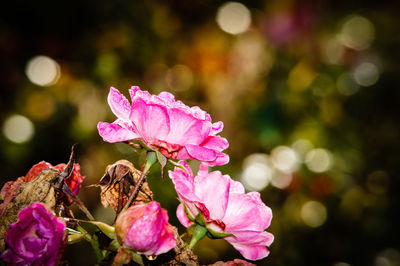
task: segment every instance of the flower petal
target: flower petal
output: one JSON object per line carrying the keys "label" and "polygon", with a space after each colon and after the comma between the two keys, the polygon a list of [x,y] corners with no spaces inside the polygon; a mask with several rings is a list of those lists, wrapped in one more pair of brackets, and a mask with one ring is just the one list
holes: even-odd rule
{"label": "flower petal", "polygon": [[243,185],[239,182],[234,180],[231,180],[230,191],[229,193],[238,193],[243,194],[245,193],[245,189]]}
{"label": "flower petal", "polygon": [[125,97],[124,95],[120,93],[116,88],[111,87],[108,96],[108,103],[113,113],[119,118],[124,121],[128,122],[131,110],[131,106],[129,102]]}
{"label": "flower petal", "polygon": [[116,124],[112,123],[103,122],[99,122],[97,126],[98,131],[101,137],[102,137],[104,141],[112,143],[118,142],[135,139],[140,138],[140,136],[133,131],[126,128],[124,128]]}
{"label": "flower petal", "polygon": [[170,121],[167,110],[164,106],[153,104],[147,104],[143,99],[139,98],[135,98],[132,104],[132,109],[131,113],[130,118],[136,127],[140,135],[145,141],[150,142],[155,139],[161,140],[165,140],[170,130]]}
{"label": "flower petal", "polygon": [[184,166],[187,171],[186,173],[183,169],[182,169],[178,167],[175,167],[174,171],[169,171],[169,176],[173,182],[175,187],[175,189],[182,201],[189,201],[193,202],[198,201],[201,199],[196,196],[195,191],[193,175],[190,168],[189,167],[185,161],[180,161],[180,163]]}
{"label": "flower petal", "polygon": [[222,153],[217,153],[217,157],[214,161],[210,162],[207,162],[207,163],[209,166],[224,165],[228,163],[230,159],[229,155]]}
{"label": "flower petal", "polygon": [[215,135],[216,134],[220,133],[223,129],[224,125],[222,121],[217,122],[212,124],[212,129],[211,133]]}
{"label": "flower petal", "polygon": [[174,236],[174,232],[172,226],[169,224],[168,224],[165,229],[161,237],[158,242],[158,247],[153,253],[147,254],[150,255],[157,255],[162,254],[167,252],[176,246],[176,240]]}
{"label": "flower petal", "polygon": [[168,92],[164,92],[166,91],[162,92],[158,95],[159,97],[164,99],[168,102],[174,102],[174,97],[175,99],[174,95]]}
{"label": "flower petal", "polygon": [[210,136],[200,145],[203,147],[214,150],[218,151],[222,151],[228,148],[229,147],[229,143],[225,138],[218,136]]}
{"label": "flower petal", "polygon": [[272,243],[274,239],[273,235],[267,232],[263,231],[264,232],[244,232],[228,237],[223,238],[230,243],[236,249],[242,254],[244,258],[251,260],[258,260],[266,257],[269,255],[269,251],[266,246],[268,246]]}
{"label": "flower petal", "polygon": [[215,171],[210,173],[204,174],[198,174],[195,180],[195,194],[200,198],[202,203],[206,206],[210,214],[210,218],[213,220],[221,219],[224,217],[228,202],[229,195],[230,179],[229,175],[222,175],[220,171]]}
{"label": "flower petal", "polygon": [[171,130],[166,140],[171,143],[178,144],[193,144],[197,145],[203,142],[208,135],[210,131],[211,127],[211,123],[193,117],[190,113],[186,113],[185,110],[180,109],[176,108],[169,108],[168,111],[171,123]]}
{"label": "flower petal", "polygon": [[[205,162],[213,162],[216,158],[217,156],[215,151],[210,149],[205,148],[197,145],[193,145],[187,144],[185,147],[189,155],[193,158],[200,161]],[[178,157],[179,159],[179,155],[178,153]]]}
{"label": "flower petal", "polygon": [[179,204],[177,208],[176,214],[178,219],[182,225],[186,227],[186,228],[192,225],[194,223],[192,222],[191,222],[187,216],[185,210],[185,206],[184,208],[183,204]]}
{"label": "flower petal", "polygon": [[232,193],[229,196],[229,203],[226,212],[225,217],[222,219],[226,226],[226,232],[239,231],[251,230],[254,231],[262,231],[269,226],[272,218],[272,213],[271,209],[264,204],[259,197],[256,196],[257,192],[254,192],[246,194]]}

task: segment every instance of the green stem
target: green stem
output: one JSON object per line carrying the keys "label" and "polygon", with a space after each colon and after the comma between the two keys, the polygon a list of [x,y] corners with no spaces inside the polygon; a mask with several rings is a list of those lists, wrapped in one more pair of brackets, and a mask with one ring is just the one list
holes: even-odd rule
{"label": "green stem", "polygon": [[85,235],[84,237],[91,245],[93,249],[96,256],[97,262],[101,262],[104,258],[103,254],[99,246],[97,236],[93,235],[92,237],[83,227],[82,228],[79,224],[76,229]]}
{"label": "green stem", "polygon": [[200,225],[196,225],[196,227],[194,229],[192,238],[190,242],[189,247],[191,250],[196,245],[198,241],[202,239],[206,234],[208,230],[207,229],[206,227]]}
{"label": "green stem", "polygon": [[133,191],[130,196],[127,202],[121,212],[125,211],[131,204],[134,200],[135,199],[138,192],[144,182],[145,178],[148,173],[150,169],[157,161],[157,157],[155,152],[153,151],[148,151],[147,153],[145,166],[140,176],[138,181],[135,186]]}

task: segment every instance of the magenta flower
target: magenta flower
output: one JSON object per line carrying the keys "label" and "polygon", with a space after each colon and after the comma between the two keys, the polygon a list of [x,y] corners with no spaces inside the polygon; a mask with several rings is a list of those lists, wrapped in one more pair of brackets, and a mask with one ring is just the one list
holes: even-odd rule
{"label": "magenta flower", "polygon": [[220,171],[208,172],[208,165],[202,164],[196,178],[193,178],[193,174],[190,168],[185,161],[178,162],[185,167],[186,172],[180,168],[175,167],[174,171],[169,171],[169,175],[173,182],[181,203],[178,207],[177,212],[178,219],[186,228],[196,223],[206,227],[209,233],[215,237],[222,237],[236,248],[246,259],[255,260],[261,259],[268,256],[269,252],[267,248],[273,241],[273,235],[263,230],[269,227],[272,217],[271,209],[263,203],[258,192],[251,192],[246,194],[244,188],[240,182],[234,181],[227,175],[222,175]]}
{"label": "magenta flower", "polygon": [[100,135],[104,141],[112,143],[130,140],[141,140],[149,147],[160,152],[169,158],[186,160],[191,159],[202,161],[210,165],[222,165],[228,163],[229,159],[228,155],[221,152],[230,146],[226,139],[216,135],[223,130],[223,122],[212,123],[210,115],[198,107],[188,107],[180,101],[175,101],[174,96],[167,92],[162,92],[158,96],[152,95],[146,91],[141,91],[138,87],[134,86],[129,91],[133,105],[116,89],[111,86],[108,98],[108,102],[111,109],[118,118],[113,123],[99,122],[97,127]]}
{"label": "magenta flower", "polygon": [[168,252],[170,250],[175,247],[176,243],[172,227],[168,222],[168,216],[167,211],[161,208],[158,202],[153,201],[149,203],[139,203],[129,208],[118,216],[116,223],[116,233],[119,241],[123,246],[134,250],[146,255],[157,255]]}
{"label": "magenta flower", "polygon": [[18,215],[18,221],[11,225],[6,235],[6,241],[8,245],[8,249],[0,256],[3,260],[14,265],[56,265],[61,255],[62,249],[66,243],[65,223],[60,220],[53,214],[41,203],[35,203],[20,211]]}

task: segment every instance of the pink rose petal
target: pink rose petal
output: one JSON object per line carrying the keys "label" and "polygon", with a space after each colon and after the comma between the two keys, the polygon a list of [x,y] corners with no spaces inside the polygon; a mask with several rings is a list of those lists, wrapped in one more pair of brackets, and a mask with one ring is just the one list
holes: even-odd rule
{"label": "pink rose petal", "polygon": [[103,140],[108,142],[113,143],[130,140],[135,139],[140,137],[136,133],[131,130],[124,128],[123,128],[116,124],[112,124],[104,122],[99,122],[97,126],[98,131]]}
{"label": "pink rose petal", "polygon": [[125,96],[121,94],[118,90],[112,87],[111,86],[110,91],[110,92],[108,96],[108,103],[112,111],[116,116],[122,120],[127,121],[129,121],[129,117],[131,109],[131,106],[129,102],[125,97]]}

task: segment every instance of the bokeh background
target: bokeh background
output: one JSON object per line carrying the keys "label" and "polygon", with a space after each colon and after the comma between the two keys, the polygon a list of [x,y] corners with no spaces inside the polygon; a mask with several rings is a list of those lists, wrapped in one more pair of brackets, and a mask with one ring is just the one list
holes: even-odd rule
{"label": "bokeh background", "polygon": [[[79,142],[77,159],[86,178],[85,185],[98,183],[107,165],[119,159],[130,159],[138,169],[144,159],[143,154],[121,144],[104,143],[96,131],[97,122],[115,120],[105,100],[110,86],[114,86],[126,95],[130,86],[136,85],[155,94],[167,90],[190,106],[197,105],[211,114],[214,121],[224,121],[225,128],[221,135],[229,140],[230,164],[216,168],[243,182],[248,191],[259,191],[265,203],[272,208],[274,216],[270,230],[276,237],[269,257],[256,263],[260,265],[374,265],[379,266],[400,265],[399,194],[398,168],[400,164],[399,119],[400,34],[398,29],[400,4],[394,2],[366,1],[329,1],[262,0],[235,2],[211,1],[154,1],[17,1],[4,2],[0,11],[0,172],[1,184],[25,174],[34,163],[45,160],[55,165],[68,160],[71,145]],[[159,167],[154,169],[149,181],[157,199],[169,212],[171,223],[179,225],[174,213],[178,203],[175,192],[168,177],[161,179]],[[203,263],[241,258],[240,254],[222,240],[203,239],[195,250]],[[98,188],[82,188],[80,196],[99,220],[110,221],[113,213],[99,206]],[[94,258],[88,244],[70,246],[71,265],[93,265]]]}

